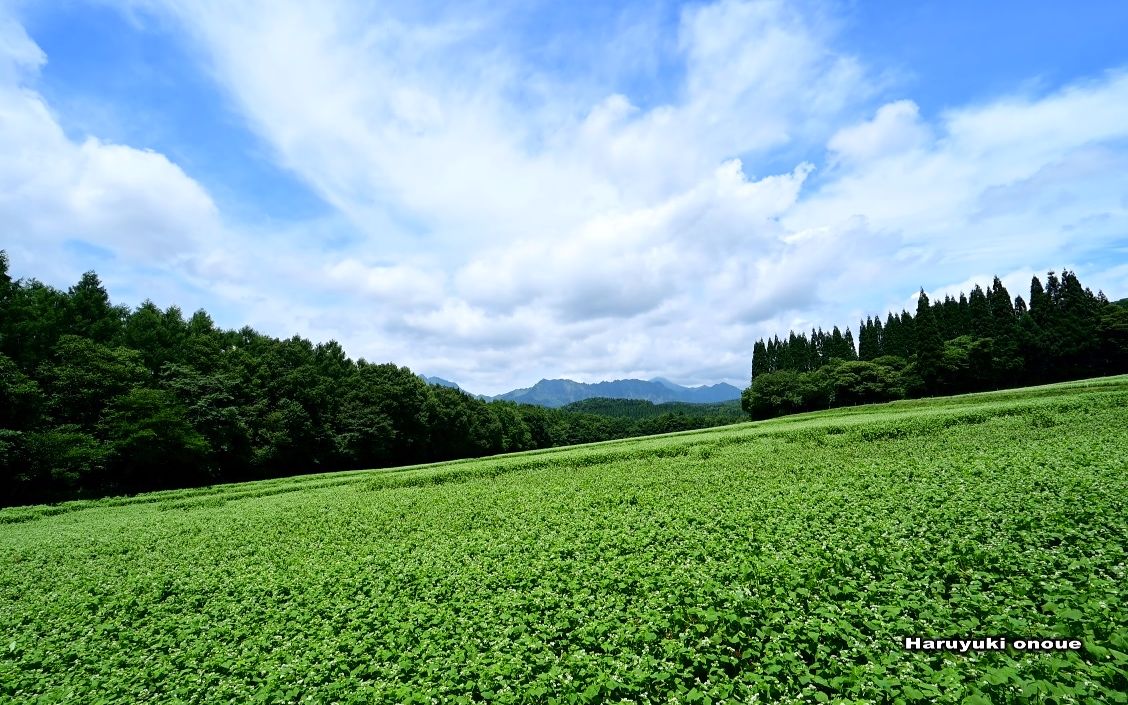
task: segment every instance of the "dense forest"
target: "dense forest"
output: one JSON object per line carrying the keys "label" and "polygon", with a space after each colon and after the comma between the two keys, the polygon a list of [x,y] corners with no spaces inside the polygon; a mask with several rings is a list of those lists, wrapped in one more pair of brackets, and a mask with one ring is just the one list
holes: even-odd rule
{"label": "dense forest", "polygon": [[457,389],[429,384],[406,367],[350,359],[337,342],[316,344],[297,336],[282,341],[250,329],[220,330],[204,310],[185,317],[176,306],[163,310],[147,300],[135,309],[113,305],[97,275],[90,271],[65,293],[33,279],[12,281],[6,253],[0,250],[0,505],[24,504],[336,470],[383,467],[589,442],[733,422],[731,415],[693,414],[677,408],[640,416],[552,409],[503,401],[485,402]]}
{"label": "dense forest", "polygon": [[654,403],[646,400],[632,399],[617,399],[596,397],[571,403],[561,408],[566,411],[591,414],[639,421],[652,419],[661,424],[669,424],[682,417],[702,421],[702,427],[729,424],[747,420],[738,400],[706,403],[680,402]]}
{"label": "dense forest", "polygon": [[[406,367],[350,359],[337,342],[315,344],[303,338],[276,339],[250,329],[222,330],[201,310],[186,318],[176,306],[163,310],[148,300],[135,309],[113,304],[96,274],[89,272],[65,292],[33,280],[11,280],[6,252],[0,251],[0,504],[7,505],[92,497],[324,471],[394,466],[714,426],[742,419],[735,404],[656,404],[634,400],[589,399],[556,409],[504,401],[486,402],[457,389],[429,384]],[[905,312],[862,322],[856,347],[851,330],[814,331],[755,343],[752,379],[740,405],[755,418],[840,405],[982,390],[1128,371],[1128,307],[1083,288],[1071,272],[1032,281],[1030,302],[1011,298],[997,278],[988,290],[930,303],[922,291],[915,316]]]}
{"label": "dense forest", "polygon": [[1094,294],[1069,270],[1059,276],[1050,271],[1044,286],[1038,277],[1032,278],[1029,301],[1010,295],[997,276],[985,292],[978,284],[969,294],[931,302],[922,289],[914,315],[904,311],[866,320],[860,323],[856,348],[851,329],[812,330],[810,335],[790,333],[785,341],[777,337],[754,344],[751,386],[743,392],[742,407],[754,418],[766,418],[789,413],[904,398],[990,390],[1128,372],[1128,299],[1111,304],[1102,292]]}

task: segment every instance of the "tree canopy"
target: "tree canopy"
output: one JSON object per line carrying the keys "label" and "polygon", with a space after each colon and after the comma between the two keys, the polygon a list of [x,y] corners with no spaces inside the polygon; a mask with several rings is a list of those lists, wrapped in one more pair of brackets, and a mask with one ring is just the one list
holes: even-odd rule
{"label": "tree canopy", "polygon": [[175,305],[163,310],[150,300],[133,309],[114,305],[95,272],[88,272],[65,293],[34,280],[11,280],[6,252],[0,251],[0,504],[17,504],[99,496],[322,471],[383,467],[595,441],[735,422],[733,410],[657,406],[659,413],[624,418],[617,406],[559,410],[501,401],[487,402],[456,389],[431,385],[404,366],[350,359],[336,341],[316,344],[298,336],[279,340],[251,329],[221,330],[202,309],[186,318]]}
{"label": "tree canopy", "polygon": [[856,352],[848,328],[845,335],[814,330],[809,335],[790,333],[785,341],[776,336],[753,344],[751,384],[742,395],[743,409],[756,419],[800,411],[926,395],[954,394],[1128,372],[1128,308],[1082,286],[1073,271],[1048,272],[1045,287],[1037,276],[1032,279],[1028,302],[1020,296],[1013,298],[997,276],[986,290],[976,285],[970,293],[931,302],[923,290],[919,293],[915,314],[889,312],[883,325],[880,316],[868,316],[860,324]]}

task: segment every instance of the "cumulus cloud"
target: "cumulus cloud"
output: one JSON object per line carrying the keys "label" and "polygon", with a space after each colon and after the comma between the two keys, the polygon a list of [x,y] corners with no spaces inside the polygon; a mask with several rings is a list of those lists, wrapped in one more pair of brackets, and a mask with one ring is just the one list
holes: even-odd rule
{"label": "cumulus cloud", "polygon": [[[1004,98],[979,106],[968,106],[938,116],[932,128],[937,138],[923,146],[851,163],[806,198],[784,220],[793,228],[824,226],[854,215],[864,216],[872,228],[899,234],[903,253],[910,253],[922,265],[981,270],[985,261],[1004,271],[1020,263],[1055,262],[1080,255],[1090,257],[1123,239],[1126,212],[1119,200],[1128,183],[1115,166],[1125,158],[1126,123],[1116,121],[1128,99],[1128,76],[1113,73],[1100,80],[1066,88],[1039,98]],[[829,146],[874,144],[865,137],[882,133],[876,128],[896,115],[885,105],[872,121],[836,134]],[[1069,225],[1096,215],[1107,215],[1102,225],[1092,222],[1085,232],[1067,236]]]}
{"label": "cumulus cloud", "polygon": [[878,109],[873,119],[840,130],[833,135],[828,143],[828,148],[836,158],[857,162],[872,160],[891,154],[895,154],[923,146],[929,136],[929,129],[921,122],[918,107],[912,100],[901,100],[884,105]]}
{"label": "cumulus cloud", "polygon": [[57,271],[60,245],[73,239],[89,242],[118,255],[157,266],[169,263],[219,231],[219,213],[204,189],[162,154],[104,142],[92,136],[76,142],[67,137],[43,97],[27,86],[46,59],[41,50],[11,18],[0,20],[0,155],[0,217],[10,234],[20,239],[8,245],[22,265],[50,275]]}
{"label": "cumulus cloud", "polygon": [[[562,375],[588,381],[627,376],[667,376],[684,383],[743,382],[753,341],[760,336],[839,323],[904,306],[921,286],[938,293],[966,283],[969,273],[1003,273],[1008,287],[1040,268],[1071,261],[1094,287],[1125,282],[1123,269],[1100,264],[1101,252],[1123,245],[1128,216],[1127,77],[1115,72],[1040,95],[1011,95],[929,116],[908,96],[891,96],[862,58],[836,50],[835,23],[791,3],[729,0],[685,6],[672,29],[644,18],[622,31],[625,44],[663,47],[676,79],[659,101],[642,96],[615,66],[593,77],[540,62],[506,32],[511,8],[374,6],[351,2],[135,0],[130,7],[183,29],[208,71],[281,168],[292,172],[335,209],[329,223],[227,224],[203,187],[162,155],[89,139],[68,140],[30,78],[45,57],[15,23],[0,28],[0,148],[8,155],[0,165],[0,213],[34,238],[78,231],[124,260],[175,259],[188,283],[210,292],[238,324],[247,321],[276,334],[340,339],[353,356],[396,361],[488,394]],[[324,227],[348,230],[345,244],[327,249],[315,234]],[[783,148],[814,157],[766,170]]]}

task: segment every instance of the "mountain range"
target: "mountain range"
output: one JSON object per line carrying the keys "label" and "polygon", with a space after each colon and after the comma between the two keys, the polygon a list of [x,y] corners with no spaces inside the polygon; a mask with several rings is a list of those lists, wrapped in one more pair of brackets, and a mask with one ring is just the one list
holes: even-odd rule
{"label": "mountain range", "polygon": [[[583,383],[565,379],[542,379],[531,387],[517,389],[492,397],[477,395],[484,400],[505,400],[556,408],[578,401],[600,397],[604,398],[645,400],[655,403],[675,402],[706,403],[727,401],[741,398],[741,389],[726,383],[694,387],[682,386],[662,378],[655,378],[650,380],[626,379],[593,383]],[[457,384],[441,378],[422,376],[428,383],[460,388]]]}
{"label": "mountain range", "polygon": [[428,383],[434,385],[458,389],[462,389],[458,384],[442,378],[434,376],[427,376],[420,374],[418,376]]}

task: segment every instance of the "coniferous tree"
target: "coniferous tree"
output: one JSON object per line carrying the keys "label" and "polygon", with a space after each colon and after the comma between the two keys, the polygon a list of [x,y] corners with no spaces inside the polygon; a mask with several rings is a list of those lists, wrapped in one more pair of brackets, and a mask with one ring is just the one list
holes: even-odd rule
{"label": "coniferous tree", "polygon": [[1059,348],[1060,362],[1064,376],[1073,377],[1089,373],[1096,367],[1100,345],[1097,338],[1099,302],[1090,290],[1084,288],[1073,272],[1065,269],[1061,276],[1057,326],[1053,333],[1060,342]]}
{"label": "coniferous tree", "polygon": [[955,337],[972,334],[972,330],[970,306],[970,302],[965,294],[961,291],[958,301],[958,312]]}
{"label": "coniferous tree", "polygon": [[1019,348],[1017,332],[1017,315],[1010,295],[999,278],[995,277],[987,295],[991,323],[989,332],[990,338],[992,381],[996,387],[1010,383],[1019,378],[1023,366],[1023,362]]}
{"label": "coniferous tree", "polygon": [[1051,270],[1047,275],[1046,290],[1046,295],[1049,305],[1049,310],[1052,311],[1060,307],[1062,302],[1062,294],[1061,283],[1055,272]]}
{"label": "coniferous tree", "polygon": [[857,360],[858,356],[853,335],[851,330],[848,326],[843,336],[843,350],[846,360],[853,361]]}
{"label": "coniferous tree", "polygon": [[[791,377],[789,383],[806,388],[816,379],[829,394],[830,403],[862,403],[879,383],[904,394],[972,391],[1035,382],[1043,382],[1128,369],[1128,298],[1123,305],[1113,304],[1102,294],[1083,287],[1072,272],[1064,271],[1060,278],[1051,270],[1044,290],[1038,277],[1032,279],[1029,305],[1021,296],[1012,298],[997,276],[986,289],[977,285],[969,298],[965,293],[927,304],[918,298],[917,314],[888,312],[884,326],[879,318],[868,317],[860,323],[855,357],[849,328],[844,335],[834,326],[829,333],[813,329],[807,344],[812,351],[806,368],[795,367],[792,371],[808,370],[812,377]],[[770,403],[754,399],[759,414],[766,408],[797,410],[801,394],[788,402]],[[778,377],[757,387],[778,395],[786,386]],[[852,364],[855,358],[860,363],[879,362],[888,372]]]}
{"label": "coniferous tree", "polygon": [[884,350],[885,354],[907,358],[909,357],[904,341],[903,330],[899,316],[889,311],[884,328]]}
{"label": "coniferous tree", "polygon": [[955,299],[949,295],[945,295],[943,301],[939,301],[933,302],[933,309],[936,316],[938,328],[940,331],[942,339],[946,340],[957,336],[956,323],[958,316],[957,310],[958,304]]}
{"label": "coniferous tree", "polygon": [[0,350],[3,346],[3,339],[7,332],[6,328],[7,323],[10,319],[8,312],[10,304],[15,288],[14,284],[9,273],[9,260],[6,251],[0,249]]}
{"label": "coniferous tree", "polygon": [[1049,306],[1048,298],[1045,293],[1043,286],[1040,280],[1037,276],[1033,276],[1031,281],[1030,290],[1029,310],[1035,321],[1040,325],[1045,321]]}
{"label": "coniferous tree", "polygon": [[85,273],[77,284],[70,288],[68,294],[69,302],[67,319],[65,325],[72,334],[88,338],[100,343],[109,343],[120,333],[122,322],[128,312],[121,308],[111,306],[108,294],[95,273],[91,271]]}
{"label": "coniferous tree", "polygon": [[860,322],[858,338],[858,356],[860,360],[868,361],[878,356],[875,343],[873,341],[873,326],[872,317],[867,316],[865,321]]}
{"label": "coniferous tree", "polygon": [[987,296],[978,284],[973,287],[969,297],[969,313],[970,333],[977,337],[989,337],[991,332],[991,316]]}
{"label": "coniferous tree", "polygon": [[935,391],[940,377],[943,352],[943,343],[928,298],[922,288],[918,297],[917,312],[914,323],[917,369],[927,388],[931,391]]}
{"label": "coniferous tree", "polygon": [[841,331],[838,326],[834,326],[827,342],[827,354],[829,360],[846,360],[851,359],[846,351],[846,341]]}
{"label": "coniferous tree", "polygon": [[755,341],[753,348],[752,365],[752,379],[762,374],[765,374],[771,371],[768,365],[766,345],[762,339]]}
{"label": "coniferous tree", "polygon": [[1013,302],[1008,292],[999,278],[995,277],[988,293],[988,306],[991,318],[990,335],[996,338],[1011,337],[1016,320],[1016,314]]}

